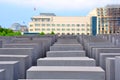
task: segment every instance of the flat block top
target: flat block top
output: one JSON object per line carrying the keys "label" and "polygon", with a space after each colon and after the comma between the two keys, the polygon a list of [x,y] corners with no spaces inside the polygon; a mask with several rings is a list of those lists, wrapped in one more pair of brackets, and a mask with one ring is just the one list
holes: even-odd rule
{"label": "flat block top", "polygon": [[10,50],[15,50],[17,49],[22,50],[26,50],[24,49],[29,50],[34,48],[0,48],[0,50],[7,50],[5,49]]}
{"label": "flat block top", "polygon": [[0,72],[6,71],[4,69],[0,69]]}
{"label": "flat block top", "polygon": [[14,43],[10,44],[3,44],[6,45],[24,45],[22,46],[27,45],[32,45],[30,46],[34,45],[38,45],[35,43],[29,43],[31,44],[27,43],[21,44],[17,43]]}
{"label": "flat block top", "polygon": [[39,60],[94,60],[94,59],[86,57],[48,57],[44,58],[40,58]]}
{"label": "flat block top", "polygon": [[120,53],[100,53],[100,55],[120,55]]}
{"label": "flat block top", "polygon": [[27,70],[28,71],[78,71],[91,72],[104,72],[104,70],[102,68],[98,67],[80,67],[74,66],[76,67],[72,66],[34,66]]}
{"label": "flat block top", "polygon": [[27,55],[0,55],[0,57],[13,57],[11,58],[16,57],[24,57],[22,58],[27,57],[29,56]]}
{"label": "flat block top", "polygon": [[77,52],[86,52],[83,50],[77,50],[79,51],[75,50],[77,51],[47,51],[52,53],[57,52],[64,52],[62,53],[68,52],[72,53]]}
{"label": "flat block top", "polygon": [[0,64],[14,64],[18,63],[18,61],[0,61]]}

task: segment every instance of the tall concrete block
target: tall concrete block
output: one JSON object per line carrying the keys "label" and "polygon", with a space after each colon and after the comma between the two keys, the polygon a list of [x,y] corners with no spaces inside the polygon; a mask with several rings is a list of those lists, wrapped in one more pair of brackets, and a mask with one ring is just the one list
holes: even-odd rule
{"label": "tall concrete block", "polygon": [[16,80],[20,78],[19,75],[19,67],[18,63],[19,65],[18,61],[0,61],[0,69],[4,69],[5,71],[5,80]]}
{"label": "tall concrete block", "polygon": [[7,61],[5,62],[10,61],[19,61],[19,67],[17,68],[20,72],[19,73],[19,78],[20,78],[24,79],[26,75],[26,70],[31,66],[28,65],[29,61],[29,59],[27,55],[0,55],[0,61]]}
{"label": "tall concrete block", "polygon": [[107,58],[106,61],[106,80],[115,80],[115,58]]}
{"label": "tall concrete block", "polygon": [[110,57],[120,56],[120,53],[100,53],[99,60],[99,65],[104,69],[106,69],[105,63],[106,65],[106,59]]}
{"label": "tall concrete block", "polygon": [[6,72],[4,69],[0,69],[0,80],[5,80],[5,76]]}
{"label": "tall concrete block", "polygon": [[89,66],[90,67],[91,66],[92,67],[96,65],[96,63],[94,59],[89,59],[91,58],[87,59],[83,57],[84,58],[80,57],[52,57],[54,58],[50,57],[46,57],[48,58],[41,58],[37,60],[37,66]]}
{"label": "tall concrete block", "polygon": [[85,51],[81,50],[82,51],[48,51],[47,53],[47,57],[84,57],[86,55]]}
{"label": "tall concrete block", "polygon": [[96,64],[99,65],[99,59],[100,53],[120,53],[120,48],[95,48],[95,52],[93,53],[94,55],[94,57],[92,57],[96,60]]}
{"label": "tall concrete block", "polygon": [[103,69],[99,67],[72,67],[66,66],[68,67],[56,66],[50,66],[52,67],[48,66],[39,66],[35,67],[31,67],[31,68],[27,70],[27,79],[85,79],[100,80],[105,80],[105,73]]}
{"label": "tall concrete block", "polygon": [[120,56],[117,56],[115,59],[115,80],[120,80]]}

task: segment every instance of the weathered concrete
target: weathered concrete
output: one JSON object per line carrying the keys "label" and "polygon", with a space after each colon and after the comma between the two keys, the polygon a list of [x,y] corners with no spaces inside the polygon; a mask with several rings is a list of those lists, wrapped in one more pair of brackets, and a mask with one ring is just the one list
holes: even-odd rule
{"label": "weathered concrete", "polygon": [[5,80],[5,76],[6,72],[4,69],[0,69],[0,80]]}
{"label": "weathered concrete", "polygon": [[29,57],[29,65],[31,66],[35,59],[34,60],[34,55],[33,48],[0,48],[0,55],[28,55]]}
{"label": "weathered concrete", "polygon": [[99,65],[104,69],[106,69],[105,65],[106,63],[106,59],[110,57],[120,56],[120,53],[100,53],[99,60]]}
{"label": "weathered concrete", "polygon": [[47,53],[47,57],[84,57],[86,55],[85,51],[81,50],[82,51],[48,51]]}
{"label": "weathered concrete", "polygon": [[83,57],[84,58],[80,57],[49,57],[47,58],[42,58],[38,59],[37,64],[37,66],[91,66],[91,67],[96,65],[96,63],[94,59],[89,58],[87,59]]}
{"label": "weathered concrete", "polygon": [[36,67],[31,67],[31,68],[27,70],[27,79],[88,79],[99,80],[103,79],[101,80],[105,80],[105,74],[104,70],[99,67],[68,67],[54,66],[49,67],[51,66],[38,66]]}
{"label": "weathered concrete", "polygon": [[16,80],[20,78],[19,75],[19,68],[18,70],[19,66],[18,61],[0,61],[0,69],[4,69],[5,71],[5,80]]}
{"label": "weathered concrete", "polygon": [[19,68],[18,68],[20,72],[19,74],[20,78],[23,78],[24,79],[26,75],[26,70],[30,67],[29,64],[29,59],[27,55],[0,55],[0,61],[19,61]]}
{"label": "weathered concrete", "polygon": [[115,80],[115,58],[107,58],[106,61],[106,80]]}
{"label": "weathered concrete", "polygon": [[120,56],[117,56],[115,59],[115,80],[120,80]]}

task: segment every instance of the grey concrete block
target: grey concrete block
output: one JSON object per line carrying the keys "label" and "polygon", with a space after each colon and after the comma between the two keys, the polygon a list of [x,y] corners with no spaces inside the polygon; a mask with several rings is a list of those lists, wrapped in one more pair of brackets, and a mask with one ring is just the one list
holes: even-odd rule
{"label": "grey concrete block", "polygon": [[[93,80],[93,79],[18,79],[18,80]],[[94,79],[95,80],[95,79]]]}
{"label": "grey concrete block", "polygon": [[62,45],[60,46],[52,46],[50,47],[50,51],[72,51],[73,50],[74,51],[83,50],[83,47],[82,47],[78,45],[68,45],[66,46]]}
{"label": "grey concrete block", "polygon": [[4,69],[5,71],[5,80],[15,80],[19,79],[19,65],[18,61],[0,61],[0,69]]}
{"label": "grey concrete block", "polygon": [[18,43],[20,44],[16,43],[11,43],[13,44],[5,44],[4,43],[3,48],[33,48],[34,55],[33,55],[35,59],[34,62],[36,66],[36,60],[40,57],[42,57],[42,52],[40,51],[42,51],[40,46],[37,44],[31,43],[29,44],[25,43],[27,44],[22,44]]}
{"label": "grey concrete block", "polygon": [[120,56],[117,56],[115,59],[115,80],[120,80]]}
{"label": "grey concrete block", "polygon": [[84,57],[86,55],[85,51],[81,50],[82,51],[48,51],[47,53],[47,57]]}
{"label": "grey concrete block", "polygon": [[0,41],[0,47],[1,49],[3,45],[3,41]]}
{"label": "grey concrete block", "polygon": [[41,58],[37,60],[37,66],[92,66],[90,67],[96,66],[96,63],[94,59],[89,58],[87,59],[83,57],[84,58],[80,57],[49,57],[45,58]]}
{"label": "grey concrete block", "polygon": [[99,67],[72,67],[66,66],[68,67],[56,66],[37,66],[35,67],[31,67],[31,68],[27,70],[27,79],[86,79],[101,80],[105,80],[105,73],[103,69]]}
{"label": "grey concrete block", "polygon": [[32,63],[34,63],[34,59],[35,61],[34,56],[33,48],[0,48],[0,55],[28,55],[29,57],[29,66],[32,66]]}
{"label": "grey concrete block", "polygon": [[120,53],[100,53],[99,60],[99,65],[104,69],[106,69],[105,63],[106,65],[106,59],[110,57],[120,56]]}
{"label": "grey concrete block", "polygon": [[5,76],[6,72],[4,69],[0,69],[0,80],[5,80]]}
{"label": "grey concrete block", "polygon": [[100,53],[120,53],[120,48],[94,48],[95,50],[95,52],[91,54],[95,55],[92,57],[96,60],[96,64],[99,65],[99,59]]}
{"label": "grey concrete block", "polygon": [[10,61],[19,61],[19,68],[16,68],[20,71],[19,75],[19,79],[20,78],[24,79],[26,75],[26,70],[30,67],[29,64],[29,57],[26,55],[0,55],[0,61],[7,61],[5,62]]}
{"label": "grey concrete block", "polygon": [[107,58],[106,61],[106,80],[115,80],[115,58]]}

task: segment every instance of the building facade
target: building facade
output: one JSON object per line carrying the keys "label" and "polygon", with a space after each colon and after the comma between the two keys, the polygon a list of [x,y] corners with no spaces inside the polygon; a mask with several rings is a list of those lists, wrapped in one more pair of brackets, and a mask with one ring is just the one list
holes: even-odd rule
{"label": "building facade", "polygon": [[34,16],[33,15],[32,20],[29,24],[29,32],[32,33],[36,33],[45,32],[43,33],[48,34],[52,32],[53,32],[57,34],[66,34],[64,35],[69,34],[74,34],[72,35],[81,34],[85,34],[90,35],[91,33],[91,29],[90,18],[88,17],[69,17],[57,16],[53,14],[47,13],[49,14],[45,13],[43,15],[43,13],[39,16]]}
{"label": "building facade", "polygon": [[120,5],[108,5],[106,6],[101,8],[97,8],[90,12],[89,15],[90,16],[96,16],[97,18],[97,34],[109,34],[116,33],[120,33]]}
{"label": "building facade", "polygon": [[42,13],[38,16],[34,16],[31,18],[32,20],[33,21],[29,22],[29,32],[32,33],[36,33],[45,32],[43,33],[48,34],[52,32],[53,32],[57,34],[76,34],[74,35],[79,34],[91,35],[102,34],[106,34],[119,33],[120,31],[120,5],[107,5],[107,6],[100,8],[96,8],[92,11],[86,16],[82,17],[76,16],[78,17],[72,17],[56,16],[55,14],[51,13]]}

